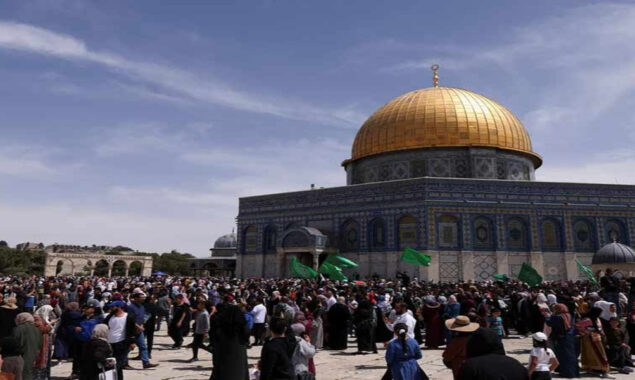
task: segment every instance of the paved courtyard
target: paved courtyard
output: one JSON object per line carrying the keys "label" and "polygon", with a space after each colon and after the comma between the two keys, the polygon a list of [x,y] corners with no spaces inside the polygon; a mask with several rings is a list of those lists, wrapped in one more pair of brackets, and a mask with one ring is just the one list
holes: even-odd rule
{"label": "paved courtyard", "polygon": [[[193,363],[186,363],[191,356],[191,350],[187,349],[174,350],[170,349],[172,342],[165,331],[159,331],[155,337],[155,343],[152,362],[161,364],[157,368],[145,370],[129,370],[124,372],[125,380],[175,380],[179,379],[188,380],[208,380],[212,369],[211,355],[204,351],[199,352],[200,361]],[[350,338],[349,347],[346,351],[319,351],[315,360],[318,380],[369,380],[380,379],[385,371],[384,349],[380,348],[378,354],[355,355],[356,349],[354,339]],[[423,357],[419,362],[422,367],[431,379],[446,380],[452,380],[451,371],[444,366],[441,359],[442,349],[436,350],[423,350]],[[526,364],[532,339],[526,338],[513,337],[504,341],[505,347],[509,355]],[[70,375],[71,367],[70,362],[65,362],[52,368],[52,380],[66,379]],[[248,350],[249,365],[254,365],[260,357],[260,347],[254,347]],[[617,379],[632,379],[632,376],[612,373]],[[141,368],[141,361],[131,361],[131,365],[136,368]],[[186,338],[186,345],[192,339]],[[131,357],[136,356],[136,352],[132,352]]]}

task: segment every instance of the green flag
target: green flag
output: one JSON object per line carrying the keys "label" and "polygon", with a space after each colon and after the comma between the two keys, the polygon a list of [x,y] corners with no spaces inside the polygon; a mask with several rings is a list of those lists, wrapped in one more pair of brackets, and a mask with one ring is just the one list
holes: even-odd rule
{"label": "green flag", "polygon": [[500,281],[505,281],[505,282],[509,281],[509,278],[504,274],[495,274],[491,276],[493,277],[493,278]]}
{"label": "green flag", "polygon": [[309,267],[300,263],[296,257],[293,257],[291,261],[290,267],[290,271],[293,276],[305,279],[311,279],[316,278],[318,274],[316,271]]}
{"label": "green flag", "polygon": [[325,261],[319,268],[319,272],[323,274],[328,275],[331,280],[336,280],[347,281],[347,277],[343,274],[340,268],[336,266]]}
{"label": "green flag", "polygon": [[595,284],[598,285],[598,281],[595,277],[594,273],[591,268],[582,264],[576,259],[577,266],[579,270],[579,271],[583,272],[588,279]]}
{"label": "green flag", "polygon": [[359,266],[358,264],[342,256],[335,254],[330,254],[325,261],[336,266],[340,268],[355,268]]}
{"label": "green flag", "polygon": [[518,280],[525,282],[531,286],[537,286],[542,282],[542,278],[532,266],[523,262],[520,272],[518,274]]}
{"label": "green flag", "polygon": [[403,252],[401,257],[401,261],[409,263],[414,265],[425,266],[429,266],[431,259],[431,257],[411,248],[407,247]]}

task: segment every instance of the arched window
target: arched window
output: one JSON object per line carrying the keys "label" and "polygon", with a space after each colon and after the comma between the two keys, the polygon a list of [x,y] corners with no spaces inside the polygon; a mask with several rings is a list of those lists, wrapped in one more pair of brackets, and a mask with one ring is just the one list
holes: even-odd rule
{"label": "arched window", "polygon": [[560,224],[557,220],[553,219],[547,219],[542,222],[541,228],[542,240],[542,244],[543,250],[557,251],[562,250],[562,234]]}
{"label": "arched window", "polygon": [[444,248],[459,248],[458,229],[458,218],[454,216],[450,215],[441,215],[438,219],[438,243],[439,247]]}
{"label": "arched window", "polygon": [[265,228],[264,232],[263,251],[265,253],[276,253],[276,241],[277,235],[276,226],[270,225]]}
{"label": "arched window", "polygon": [[508,249],[515,250],[528,250],[528,236],[526,223],[521,219],[517,218],[513,218],[508,221],[507,226],[507,245]]}
{"label": "arched window", "polygon": [[493,224],[488,218],[484,217],[478,217],[474,219],[473,225],[474,243],[474,248],[485,249],[494,249]]}
{"label": "arched window", "polygon": [[342,225],[340,237],[340,241],[341,243],[340,248],[341,252],[353,252],[359,250],[359,238],[358,223],[353,220],[349,220]]}
{"label": "arched window", "polygon": [[243,241],[243,251],[246,253],[251,253],[256,252],[257,248],[257,228],[254,226],[250,226],[245,228],[244,232]]}
{"label": "arched window", "polygon": [[595,249],[594,228],[590,222],[584,219],[580,219],[574,223],[573,228],[574,246],[577,251],[593,252]]}
{"label": "arched window", "polygon": [[607,243],[613,242],[613,241],[628,245],[629,243],[627,238],[626,229],[624,223],[620,220],[616,219],[612,219],[606,222],[605,229],[605,236]]}
{"label": "arched window", "polygon": [[380,217],[372,220],[369,224],[369,246],[371,250],[380,250],[385,248],[386,236],[386,230],[384,221]]}
{"label": "arched window", "polygon": [[407,247],[415,248],[418,246],[417,241],[417,235],[416,231],[417,225],[417,220],[413,217],[409,215],[406,215],[401,217],[398,221],[398,226],[397,233],[399,250],[404,249]]}

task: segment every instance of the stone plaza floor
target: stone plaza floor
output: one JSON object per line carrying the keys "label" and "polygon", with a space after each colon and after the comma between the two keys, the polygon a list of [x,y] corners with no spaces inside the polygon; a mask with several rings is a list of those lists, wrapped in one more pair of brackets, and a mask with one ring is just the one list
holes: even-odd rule
{"label": "stone plaza floor", "polygon": [[[177,350],[170,349],[172,342],[165,331],[159,331],[155,336],[152,363],[160,363],[159,367],[145,370],[127,370],[124,374],[125,380],[209,380],[212,368],[211,355],[204,351],[199,351],[199,361],[192,363],[186,362],[191,356],[191,350],[184,348]],[[356,355],[356,346],[354,338],[349,338],[349,349],[342,351],[332,351],[322,350],[317,353],[315,360],[318,380],[380,380],[386,369],[384,357],[385,350],[379,346],[379,354],[370,354]],[[423,349],[423,358],[418,362],[431,379],[446,380],[452,380],[452,372],[444,366],[441,359],[443,349],[429,350]],[[528,354],[531,347],[531,338],[512,337],[504,340],[505,347],[508,354],[526,365],[528,360]],[[68,379],[71,371],[71,362],[64,362],[52,368],[52,380]],[[260,347],[253,347],[248,350],[249,365],[253,365],[258,361],[260,354]],[[619,379],[634,379],[635,375],[624,375],[613,372],[612,375]],[[131,365],[136,368],[141,368],[141,361],[130,361]],[[129,357],[135,357],[138,351],[133,351]],[[184,344],[191,342],[191,337],[187,337]],[[591,378],[596,376],[582,374],[583,377]]]}

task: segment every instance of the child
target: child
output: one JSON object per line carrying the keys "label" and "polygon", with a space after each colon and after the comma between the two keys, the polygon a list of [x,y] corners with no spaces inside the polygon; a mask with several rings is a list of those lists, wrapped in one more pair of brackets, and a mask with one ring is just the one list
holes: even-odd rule
{"label": "child", "polygon": [[611,317],[609,321],[609,327],[605,332],[607,340],[607,357],[611,366],[617,367],[620,373],[628,374],[632,372],[631,368],[628,367],[634,365],[630,358],[630,347],[625,342],[627,337],[620,327],[620,320],[616,317]]}
{"label": "child", "polygon": [[500,309],[494,308],[491,313],[491,315],[488,319],[488,323],[490,328],[496,331],[497,335],[501,341],[504,336],[504,332]]}
{"label": "child", "polygon": [[547,380],[551,379],[551,372],[558,367],[559,363],[553,351],[548,346],[547,337],[543,332],[538,332],[532,335],[533,343],[533,347],[530,353],[529,366],[529,373],[531,377],[531,380]]}

